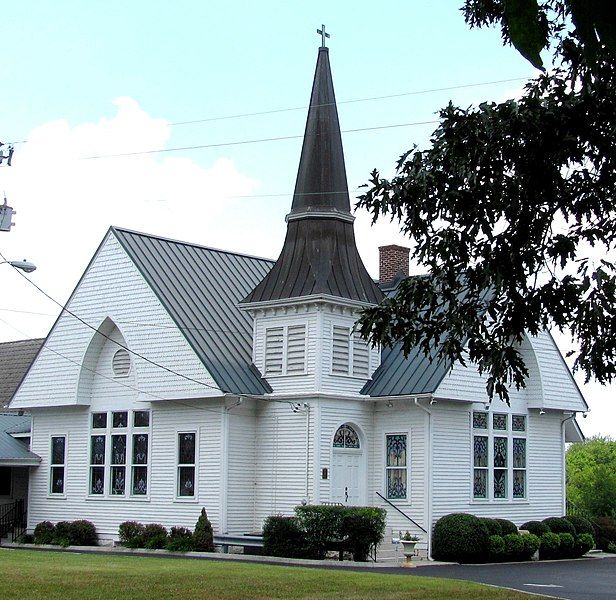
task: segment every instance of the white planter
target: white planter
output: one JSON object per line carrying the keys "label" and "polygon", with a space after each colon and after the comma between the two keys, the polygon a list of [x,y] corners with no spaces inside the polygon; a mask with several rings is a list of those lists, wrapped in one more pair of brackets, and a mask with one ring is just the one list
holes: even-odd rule
{"label": "white planter", "polygon": [[400,539],[400,542],[402,545],[405,558],[404,566],[409,567],[413,567],[412,558],[414,555],[417,542],[416,540],[413,541]]}

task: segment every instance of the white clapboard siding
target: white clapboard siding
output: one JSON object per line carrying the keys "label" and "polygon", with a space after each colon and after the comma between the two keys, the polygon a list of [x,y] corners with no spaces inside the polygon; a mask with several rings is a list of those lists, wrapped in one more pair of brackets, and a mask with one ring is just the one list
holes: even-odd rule
{"label": "white clapboard siding", "polygon": [[[109,232],[70,300],[68,308],[96,329],[108,318],[116,325],[130,348],[156,362],[207,385],[200,385],[177,376],[131,355],[135,379],[143,396],[148,400],[148,393],[170,397],[212,396],[217,394],[213,380],[167,312],[118,242],[113,232]],[[11,403],[12,409],[79,404],[77,392],[81,364],[94,337],[99,335],[69,314],[64,312],[52,329],[44,345]]]}
{"label": "white clapboard siding", "polygon": [[[135,520],[145,523],[160,523],[167,527],[175,526],[194,527],[202,507],[206,509],[215,531],[219,531],[222,475],[220,454],[221,440],[222,406],[212,403],[218,401],[192,401],[193,406],[186,406],[173,402],[156,404],[152,407],[149,482],[149,498],[93,498],[88,496],[89,410],[85,407],[72,407],[33,411],[32,451],[42,457],[41,465],[31,470],[28,527],[31,531],[36,524],[44,520],[52,521],[86,519],[93,521],[102,540],[117,539],[119,523],[128,520]],[[197,497],[188,501],[176,499],[177,457],[177,434],[187,430],[198,430]],[[65,478],[65,497],[49,497],[49,452],[51,435],[67,435],[67,464]],[[149,408],[146,403],[135,403],[132,407],[138,409]],[[102,410],[106,404],[101,399],[95,409]]]}

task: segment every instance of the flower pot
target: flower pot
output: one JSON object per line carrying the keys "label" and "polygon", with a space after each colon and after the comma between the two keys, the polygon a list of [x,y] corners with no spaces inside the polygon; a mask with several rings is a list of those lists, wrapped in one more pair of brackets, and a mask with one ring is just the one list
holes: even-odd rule
{"label": "flower pot", "polygon": [[405,561],[403,566],[408,567],[413,567],[412,558],[414,555],[417,542],[416,540],[405,540],[401,539],[400,542],[403,547],[403,553],[405,557]]}

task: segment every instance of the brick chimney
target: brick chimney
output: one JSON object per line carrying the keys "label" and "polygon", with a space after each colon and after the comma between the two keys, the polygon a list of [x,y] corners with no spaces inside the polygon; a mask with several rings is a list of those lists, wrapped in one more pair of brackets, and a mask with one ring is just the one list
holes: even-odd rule
{"label": "brick chimney", "polygon": [[409,258],[410,248],[395,245],[379,246],[379,283],[384,284],[392,282],[398,276],[408,277],[409,273]]}

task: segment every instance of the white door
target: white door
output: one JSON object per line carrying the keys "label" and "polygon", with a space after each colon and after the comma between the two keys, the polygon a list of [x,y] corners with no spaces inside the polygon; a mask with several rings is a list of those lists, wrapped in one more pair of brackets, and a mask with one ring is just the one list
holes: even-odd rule
{"label": "white door", "polygon": [[333,453],[332,468],[332,501],[348,505],[358,505],[362,504],[360,484],[361,480],[361,472],[362,456],[361,451],[334,449]]}

